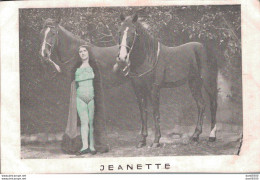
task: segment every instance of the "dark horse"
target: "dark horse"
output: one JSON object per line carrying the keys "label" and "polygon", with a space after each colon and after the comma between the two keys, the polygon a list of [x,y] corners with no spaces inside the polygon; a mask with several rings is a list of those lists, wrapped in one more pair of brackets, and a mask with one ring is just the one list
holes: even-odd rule
{"label": "dark horse", "polygon": [[58,72],[70,73],[71,68],[77,63],[75,58],[77,53],[79,45],[88,45],[91,52],[94,56],[102,76],[103,81],[107,87],[112,87],[117,86],[123,83],[127,78],[119,77],[112,73],[111,74],[111,70],[115,62],[115,58],[118,50],[118,46],[104,47],[99,47],[89,43],[76,36],[67,30],[59,24],[59,20],[49,19],[45,20],[43,27],[41,31],[41,46],[39,54],[41,59],[43,63],[43,66],[48,68],[47,64],[51,65],[56,70],[56,74]]}
{"label": "dark horse", "polygon": [[202,44],[197,42],[192,42],[175,47],[167,47],[154,38],[149,34],[145,23],[139,22],[137,14],[133,15],[135,16],[125,18],[122,14],[121,19],[122,23],[119,29],[119,51],[116,64],[114,66],[114,71],[132,79],[132,83],[137,99],[141,115],[142,126],[141,131],[141,139],[139,142],[137,147],[141,147],[146,145],[147,129],[147,100],[150,97],[152,103],[155,128],[155,138],[152,147],[158,147],[161,135],[160,130],[160,115],[159,108],[160,88],[168,88],[181,86],[187,82],[198,109],[198,119],[195,131],[191,139],[198,142],[199,136],[202,132],[203,116],[206,107],[201,91],[203,87],[209,95],[211,115],[211,132],[209,137],[209,141],[215,141],[216,137],[216,121],[217,99],[217,61],[208,59],[206,50]]}
{"label": "dark horse", "polygon": [[[97,67],[95,72],[95,76],[100,78],[95,78],[97,81],[94,80],[95,94],[95,145],[96,150],[100,152],[106,152],[108,148],[103,145],[108,143],[105,140],[106,135],[105,132],[105,119],[104,100],[103,87],[109,88],[112,87],[117,86],[125,82],[126,78],[119,77],[111,72],[114,64],[115,60],[117,54],[118,46],[106,47],[98,47],[86,42],[65,29],[59,25],[59,21],[51,19],[47,19],[44,24],[43,28],[41,31],[41,42],[40,57],[42,62],[46,68],[50,68],[50,64],[55,70],[55,74],[61,72],[63,76],[69,76],[74,75],[73,70],[77,64],[77,59],[78,49],[80,45],[88,45],[89,54],[90,52],[95,58]],[[77,134],[71,131],[67,130],[71,127],[75,127],[72,122],[68,120],[65,135],[69,135],[70,139],[77,139]],[[69,151],[74,151],[77,146],[77,144],[67,143],[71,145],[71,148],[64,148],[64,150]],[[66,142],[67,136],[63,136],[64,143]]]}

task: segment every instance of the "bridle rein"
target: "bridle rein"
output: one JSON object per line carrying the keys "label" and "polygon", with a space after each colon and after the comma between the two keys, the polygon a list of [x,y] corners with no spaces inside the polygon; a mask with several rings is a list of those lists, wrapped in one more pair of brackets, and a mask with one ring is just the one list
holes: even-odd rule
{"label": "bridle rein", "polygon": [[[140,74],[134,73],[129,70],[126,74],[123,75],[126,76],[127,76],[131,78],[139,78],[153,71],[156,66],[158,63],[160,48],[160,44],[158,40],[158,45],[157,56],[156,61],[151,69],[148,70]],[[128,47],[130,46],[120,44],[119,47],[119,48],[121,47],[125,47],[129,49],[130,49],[128,54],[127,55],[127,59],[129,60],[130,55],[136,40],[136,38],[138,35],[136,31],[135,30],[135,34],[133,42],[131,47]],[[128,67],[129,69],[130,63],[130,61],[127,62],[129,62],[122,71],[124,72]],[[119,57],[117,57],[116,61],[119,62]]]}

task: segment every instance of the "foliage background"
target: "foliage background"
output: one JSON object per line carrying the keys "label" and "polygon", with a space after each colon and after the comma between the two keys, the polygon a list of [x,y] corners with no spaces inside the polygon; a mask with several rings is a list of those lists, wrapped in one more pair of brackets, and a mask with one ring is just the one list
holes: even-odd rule
{"label": "foliage background", "polygon": [[[52,132],[63,131],[65,127],[68,113],[69,87],[65,77],[59,76],[54,78],[46,77],[41,67],[39,56],[40,44],[41,42],[39,34],[45,19],[61,17],[60,25],[64,27],[68,30],[86,40],[98,46],[111,46],[117,44],[117,30],[120,23],[120,14],[131,15],[137,11],[141,20],[146,22],[150,25],[149,32],[164,44],[170,46],[175,46],[192,41],[199,41],[216,50],[216,53],[220,53],[226,58],[220,58],[218,63],[220,72],[230,83],[231,89],[231,93],[229,97],[239,109],[236,113],[236,117],[242,121],[242,78],[241,74],[242,70],[241,61],[241,10],[239,5],[227,5],[223,6],[167,6],[145,7],[88,7],[82,8],[20,9],[19,15],[20,51],[20,57],[21,125],[21,130],[22,134],[26,134],[42,132]],[[132,120],[136,119],[136,124],[139,124],[137,106],[132,98],[133,94],[126,85],[121,87],[127,89],[129,97],[125,97],[128,104],[135,104],[136,108],[129,109],[134,113],[130,114],[125,117],[118,114],[115,116],[108,112],[108,122],[112,127],[116,126],[115,121],[121,118]],[[107,91],[107,101],[117,101],[115,92],[119,93],[119,89],[114,89],[114,95],[111,91]],[[116,103],[108,106],[109,110],[115,109],[117,114],[120,110]],[[136,126],[126,120],[126,125],[134,128]]]}

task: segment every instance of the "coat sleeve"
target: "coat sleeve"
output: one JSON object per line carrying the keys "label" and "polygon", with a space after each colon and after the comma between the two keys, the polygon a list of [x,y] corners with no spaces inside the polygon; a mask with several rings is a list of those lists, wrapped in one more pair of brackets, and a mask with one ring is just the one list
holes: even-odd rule
{"label": "coat sleeve", "polygon": [[70,95],[69,114],[68,116],[66,129],[64,134],[63,137],[61,147],[62,145],[62,150],[66,153],[71,154],[69,153],[74,153],[78,151],[79,151],[82,146],[82,142],[81,138],[80,131],[77,125],[78,118],[76,106],[76,82],[74,81],[73,80],[71,84]]}
{"label": "coat sleeve", "polygon": [[102,152],[107,152],[109,149],[107,143],[106,136],[107,138],[106,129],[106,118],[105,113],[104,96],[104,92],[102,80],[102,77],[97,65],[94,68],[95,77],[94,80],[94,86],[95,100],[94,98],[95,103],[95,107],[94,124],[94,131],[95,145],[95,149],[99,152],[104,153]]}

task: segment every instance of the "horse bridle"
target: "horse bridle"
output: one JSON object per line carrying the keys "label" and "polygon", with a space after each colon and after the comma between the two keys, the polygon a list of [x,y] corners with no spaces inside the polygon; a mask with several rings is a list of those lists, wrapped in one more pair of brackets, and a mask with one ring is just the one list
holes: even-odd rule
{"label": "horse bridle", "polygon": [[55,26],[47,25],[47,27],[51,28],[55,28],[55,36],[56,40],[55,38],[55,43],[51,44],[51,43],[45,41],[45,45],[46,43],[49,47],[50,45],[50,49],[47,55],[47,57],[41,57],[53,64],[58,72],[60,72],[60,68],[59,65],[58,65],[50,59],[50,57],[54,48],[55,44],[57,43],[58,46],[58,39],[57,34],[58,36],[58,31]]}
{"label": "horse bridle", "polygon": [[137,33],[135,30],[135,34],[133,42],[131,47],[130,47],[126,45],[121,45],[123,44],[119,45],[120,49],[122,46],[127,48],[130,49],[128,55],[129,55],[132,50],[133,47],[136,40]]}
{"label": "horse bridle", "polygon": [[[124,47],[128,48],[129,50],[128,54],[127,55],[127,59],[129,59],[130,54],[132,50],[136,40],[136,36],[138,35],[136,31],[135,30],[135,34],[133,42],[131,47],[128,47],[130,46],[120,44],[119,47],[119,48]],[[127,63],[125,67],[123,70],[123,72],[129,67],[130,63],[129,61],[128,65]],[[119,57],[117,57],[116,61],[119,62],[120,62],[119,59]],[[124,75],[127,76],[129,72],[128,71],[127,74]]]}
{"label": "horse bridle", "polygon": [[[157,64],[158,64],[159,50],[160,46],[159,45],[159,41],[158,43],[158,49],[157,58],[155,63],[152,68],[148,70],[143,73],[139,74],[128,71],[124,76],[128,76],[132,78],[139,78],[153,71]],[[119,45],[120,48],[122,46],[130,49],[128,54],[127,57],[128,59],[129,57],[133,47],[136,40],[136,36],[138,36],[137,32],[135,31],[134,41],[133,42],[131,47],[130,47],[126,45]],[[129,67],[130,61],[128,65],[127,63],[127,65],[123,70],[123,72]],[[116,61],[119,62],[119,57],[117,57]]]}
{"label": "horse bridle", "polygon": [[57,34],[58,36],[58,31],[56,27],[55,26],[47,25],[47,27],[52,28],[56,29],[55,30],[55,36],[56,40],[54,41],[57,41],[53,44],[49,43],[50,42],[46,42],[44,43],[48,45],[52,48],[50,48],[50,51],[48,55],[49,58],[54,48],[56,42],[58,46],[58,39]]}

